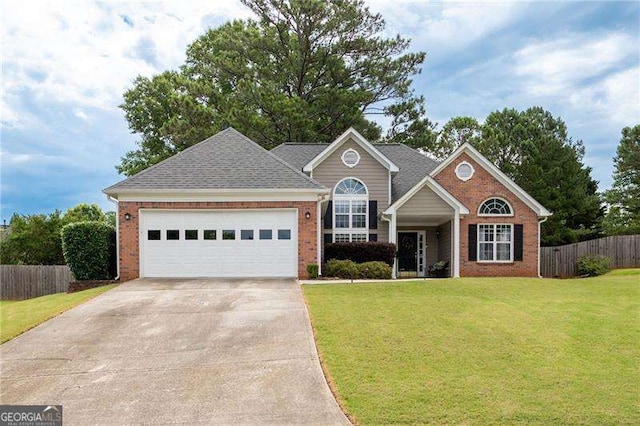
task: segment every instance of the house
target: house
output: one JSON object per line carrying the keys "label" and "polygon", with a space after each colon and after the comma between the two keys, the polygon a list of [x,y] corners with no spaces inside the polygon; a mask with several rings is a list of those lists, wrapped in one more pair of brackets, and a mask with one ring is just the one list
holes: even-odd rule
{"label": "house", "polygon": [[449,276],[538,276],[540,225],[551,213],[511,180],[469,144],[462,145],[444,161],[439,163],[403,144],[372,144],[351,128],[330,144],[303,144],[287,143],[267,151],[234,129],[229,128],[155,165],[104,190],[108,197],[118,205],[118,235],[119,275],[121,280],[145,277],[305,277],[307,264],[322,262],[324,244],[331,242],[353,242],[376,241],[396,243],[399,250],[393,277],[425,276],[429,265],[441,260],[449,261]]}

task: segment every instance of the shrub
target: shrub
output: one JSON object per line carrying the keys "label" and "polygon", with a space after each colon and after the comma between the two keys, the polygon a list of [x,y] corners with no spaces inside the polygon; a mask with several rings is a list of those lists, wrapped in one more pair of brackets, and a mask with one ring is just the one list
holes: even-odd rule
{"label": "shrub", "polygon": [[578,276],[597,276],[602,275],[608,272],[610,264],[610,258],[596,255],[584,255],[579,258],[577,262],[577,270]]}
{"label": "shrub", "polygon": [[326,263],[324,276],[351,279],[391,279],[392,273],[391,267],[384,262],[379,262],[377,261],[358,264],[350,260],[341,260],[333,259]]}
{"label": "shrub", "polygon": [[112,236],[115,232],[111,226],[103,222],[88,221],[69,224],[62,228],[62,246],[64,257],[76,280],[100,280],[109,279],[110,260],[115,247]]}
{"label": "shrub", "polygon": [[384,262],[375,261],[373,262],[367,262],[357,265],[357,269],[359,278],[372,279],[391,279],[392,275],[392,268]]}
{"label": "shrub", "polygon": [[319,264],[311,263],[306,266],[306,270],[309,278],[314,279],[318,277],[319,270],[318,265]]}
{"label": "shrub", "polygon": [[328,261],[324,269],[324,276],[332,277],[345,278],[351,279],[352,278],[358,278],[358,270],[357,266],[353,261],[349,260],[343,260],[333,259]]}
{"label": "shrub", "polygon": [[374,261],[381,261],[392,267],[396,254],[396,244],[379,242],[362,242],[360,243],[330,243],[325,245],[325,259],[351,260],[357,263],[362,263]]}

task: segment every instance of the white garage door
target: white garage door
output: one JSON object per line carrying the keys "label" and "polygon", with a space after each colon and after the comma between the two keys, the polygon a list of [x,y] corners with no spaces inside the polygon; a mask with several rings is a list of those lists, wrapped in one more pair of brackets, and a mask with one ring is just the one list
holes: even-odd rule
{"label": "white garage door", "polygon": [[293,210],[262,210],[140,210],[140,274],[144,277],[297,277],[297,212]]}

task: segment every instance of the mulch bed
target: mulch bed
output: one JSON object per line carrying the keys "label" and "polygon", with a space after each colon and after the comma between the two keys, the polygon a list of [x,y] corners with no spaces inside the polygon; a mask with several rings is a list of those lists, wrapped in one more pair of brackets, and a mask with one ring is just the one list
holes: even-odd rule
{"label": "mulch bed", "polygon": [[82,281],[74,281],[70,282],[67,293],[72,293],[89,289],[106,285],[120,283],[116,280],[84,280]]}

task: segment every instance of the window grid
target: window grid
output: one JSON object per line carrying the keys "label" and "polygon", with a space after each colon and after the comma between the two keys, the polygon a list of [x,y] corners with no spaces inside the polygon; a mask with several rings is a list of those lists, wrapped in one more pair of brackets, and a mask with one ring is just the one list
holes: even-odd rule
{"label": "window grid", "polygon": [[485,262],[511,262],[513,258],[513,226],[510,224],[480,224],[478,227],[478,261]]}
{"label": "window grid", "polygon": [[364,184],[358,180],[353,178],[346,178],[337,184],[334,194],[333,213],[334,234],[333,239],[334,242],[364,242],[368,241],[368,195],[367,190]]}
{"label": "window grid", "polygon": [[508,216],[512,215],[512,211],[511,207],[508,202],[502,199],[498,198],[491,198],[482,203],[479,209],[479,215],[490,216]]}

